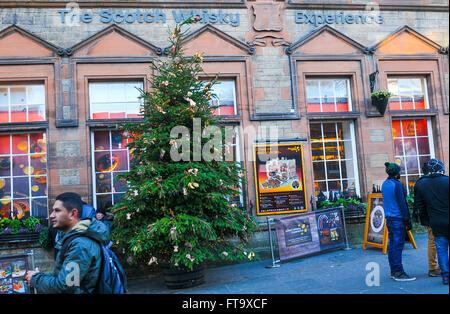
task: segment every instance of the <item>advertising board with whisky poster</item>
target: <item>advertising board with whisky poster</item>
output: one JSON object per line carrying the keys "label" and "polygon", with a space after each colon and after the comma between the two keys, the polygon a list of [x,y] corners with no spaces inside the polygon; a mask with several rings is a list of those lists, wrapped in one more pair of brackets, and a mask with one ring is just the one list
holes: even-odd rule
{"label": "advertising board with whisky poster", "polygon": [[257,215],[265,215],[295,213],[307,211],[307,206],[304,176],[303,147],[301,143],[296,142],[294,143],[275,143],[255,144],[253,148],[257,210]]}

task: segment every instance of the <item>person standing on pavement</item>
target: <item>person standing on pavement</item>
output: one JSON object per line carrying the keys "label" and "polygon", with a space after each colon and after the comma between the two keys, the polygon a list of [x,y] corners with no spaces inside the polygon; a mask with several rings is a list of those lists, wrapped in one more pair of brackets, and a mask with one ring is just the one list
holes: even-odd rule
{"label": "person standing on pavement", "polygon": [[436,246],[432,230],[429,223],[429,218],[425,211],[422,212],[426,215],[419,215],[419,210],[416,205],[417,203],[416,199],[417,193],[417,183],[424,178],[429,174],[427,163],[424,163],[422,167],[422,171],[424,174],[424,176],[420,177],[417,181],[414,188],[414,215],[417,215],[420,221],[421,225],[427,227],[428,233],[428,270],[429,268],[428,275],[430,277],[440,277],[441,272],[438,264],[437,257]]}
{"label": "person standing on pavement", "polygon": [[[76,197],[71,193],[64,193],[57,196],[53,206],[53,210],[49,217],[54,228],[62,231],[62,246],[67,241],[66,249],[58,252],[55,263],[55,267],[52,274],[41,273],[37,268],[32,271],[28,271],[26,277],[27,283],[39,293],[72,293],[76,294],[83,293],[94,293],[100,276],[102,260],[101,246],[96,242],[107,243],[109,234],[105,225],[97,220],[92,218],[82,219],[82,213],[83,203],[80,197]],[[85,236],[81,236],[72,238],[78,234],[89,234],[89,237]],[[90,238],[90,237],[96,238],[97,242]]]}
{"label": "person standing on pavement", "polygon": [[391,273],[391,278],[397,281],[412,281],[417,278],[408,275],[404,270],[402,263],[402,253],[406,236],[406,232],[412,229],[411,221],[404,191],[402,183],[399,181],[401,169],[400,166],[395,163],[390,163],[386,162],[385,165],[388,178],[383,182],[382,187],[383,204],[386,218],[386,226],[388,230],[388,257]]}
{"label": "person standing on pavement", "polygon": [[422,219],[428,219],[434,236],[436,246],[438,262],[440,267],[443,284],[448,285],[449,281],[449,244],[448,240],[449,236],[449,177],[444,175],[445,171],[444,164],[438,159],[431,159],[427,164],[429,174],[421,180],[416,183],[415,189],[416,193],[415,198],[415,206],[419,209],[419,214]]}

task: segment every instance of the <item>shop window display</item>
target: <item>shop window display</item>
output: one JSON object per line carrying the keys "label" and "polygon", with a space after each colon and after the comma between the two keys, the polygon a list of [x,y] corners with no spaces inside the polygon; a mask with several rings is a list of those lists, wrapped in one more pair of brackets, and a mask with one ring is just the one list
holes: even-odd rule
{"label": "shop window display", "polygon": [[317,112],[347,112],[352,110],[350,87],[350,79],[306,79],[306,91],[308,112],[312,113]]}
{"label": "shop window display", "polygon": [[126,182],[118,179],[118,175],[129,170],[130,161],[133,159],[129,149],[125,146],[131,141],[119,131],[92,131],[94,175],[93,173],[94,199],[94,207],[98,209],[104,208],[107,209],[118,202],[127,188]]}
{"label": "shop window display", "polygon": [[140,91],[143,87],[143,82],[89,82],[89,89],[90,113],[90,119],[114,119],[135,118],[139,117],[141,102],[139,98],[141,94]]}
{"label": "shop window display", "polygon": [[321,191],[329,199],[335,196],[339,196],[344,192],[355,195],[360,195],[359,183],[357,170],[354,128],[352,122],[340,122],[336,123],[310,123],[311,150],[312,154],[312,163],[314,179],[315,194],[317,197]]}
{"label": "shop window display", "polygon": [[427,109],[429,108],[428,101],[426,85],[426,78],[388,78],[388,89],[393,95],[390,99],[390,110],[408,110]]}
{"label": "shop window display", "polygon": [[47,219],[48,215],[47,168],[46,137],[44,133],[18,133],[0,135],[0,216],[4,218],[17,219],[25,219],[31,216]]}
{"label": "shop window display", "polygon": [[413,193],[414,184],[421,175],[423,175],[422,169],[422,165],[434,157],[434,152],[432,134],[430,126],[430,121],[427,119],[406,119],[404,120],[393,120],[392,124],[394,144],[394,154],[395,162],[400,165],[402,170],[401,175],[401,179],[405,186],[408,187],[408,193]]}
{"label": "shop window display", "polygon": [[45,88],[44,84],[30,84],[28,85],[0,85],[0,123],[22,122],[45,121]]}

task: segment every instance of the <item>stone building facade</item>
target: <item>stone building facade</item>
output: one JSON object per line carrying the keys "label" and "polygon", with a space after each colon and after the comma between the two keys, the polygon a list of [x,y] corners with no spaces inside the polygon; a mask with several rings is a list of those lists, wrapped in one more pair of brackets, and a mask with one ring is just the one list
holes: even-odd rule
{"label": "stone building facade", "polygon": [[[134,87],[147,88],[147,81],[152,75],[149,65],[152,58],[163,57],[167,54],[169,29],[191,13],[203,19],[191,27],[184,45],[186,55],[202,53],[205,78],[218,74],[223,83],[223,106],[219,112],[225,125],[233,125],[236,129],[235,153],[247,170],[242,202],[257,217],[254,167],[252,159],[253,143],[271,139],[270,130],[275,128],[280,141],[301,141],[303,146],[304,178],[308,208],[312,209],[319,191],[327,194],[351,190],[365,200],[372,189],[384,180],[384,162],[396,160],[403,167],[402,180],[410,188],[421,173],[420,165],[432,156],[443,160],[448,171],[449,162],[448,35],[448,0],[373,1],[357,0],[303,1],[299,0],[147,1],[2,1],[0,5],[0,153],[1,163],[0,180],[3,215],[14,215],[14,206],[21,206],[25,216],[47,217],[54,196],[67,191],[78,192],[85,201],[99,207],[115,203],[124,189],[114,176],[127,168],[126,140],[113,130],[122,120],[136,118]],[[371,90],[390,90],[394,95],[385,113],[381,114],[371,103]]]}

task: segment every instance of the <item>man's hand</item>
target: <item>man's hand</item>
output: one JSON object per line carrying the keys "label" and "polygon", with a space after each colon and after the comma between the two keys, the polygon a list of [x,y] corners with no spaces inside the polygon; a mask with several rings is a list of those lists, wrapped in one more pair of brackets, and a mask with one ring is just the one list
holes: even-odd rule
{"label": "man's hand", "polygon": [[32,271],[28,271],[25,277],[27,283],[30,287],[31,280],[33,275],[40,272],[38,268],[34,268],[36,269]]}

